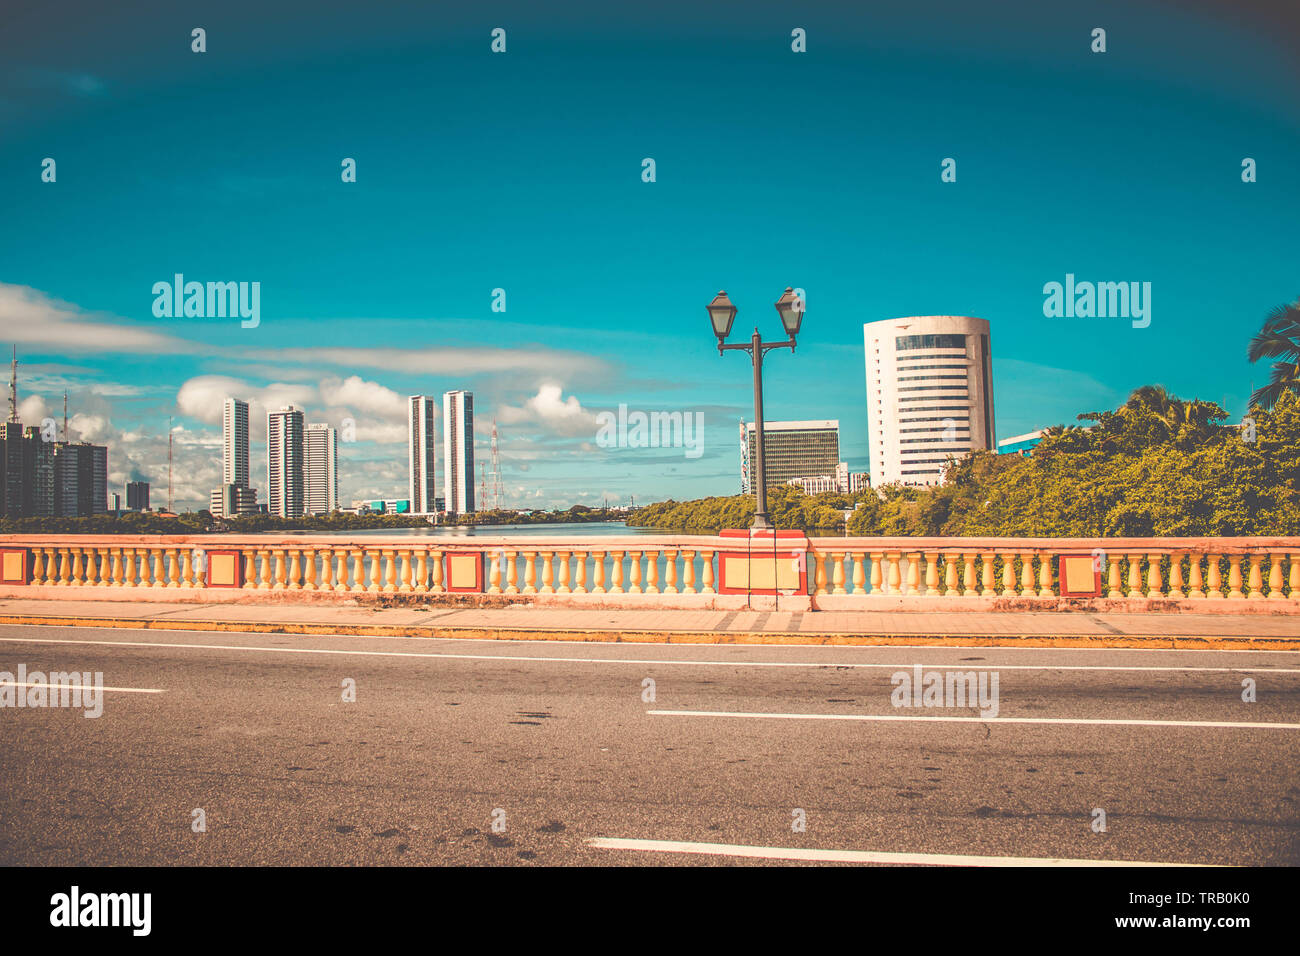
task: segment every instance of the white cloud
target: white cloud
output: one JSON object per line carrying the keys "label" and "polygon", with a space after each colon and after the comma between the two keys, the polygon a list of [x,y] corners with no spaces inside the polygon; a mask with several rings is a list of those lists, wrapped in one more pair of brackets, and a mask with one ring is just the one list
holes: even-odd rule
{"label": "white cloud", "polygon": [[503,405],[498,408],[498,417],[501,422],[511,425],[533,425],[547,433],[564,436],[594,435],[598,429],[596,416],[583,408],[576,396],[563,397],[562,386],[553,384],[542,384],[536,395],[526,400],[522,407]]}

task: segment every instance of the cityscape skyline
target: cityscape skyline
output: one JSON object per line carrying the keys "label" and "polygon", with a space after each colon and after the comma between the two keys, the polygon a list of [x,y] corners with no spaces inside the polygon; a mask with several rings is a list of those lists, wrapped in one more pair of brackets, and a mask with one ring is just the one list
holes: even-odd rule
{"label": "cityscape skyline", "polygon": [[[747,374],[718,360],[702,308],[716,289],[727,287],[739,308],[737,331],[779,329],[769,304],[787,284],[804,288],[810,306],[796,354],[775,357],[765,371],[769,418],[841,420],[842,457],[853,471],[870,471],[860,325],[897,316],[958,313],[988,319],[999,342],[992,363],[999,434],[1019,435],[1119,404],[1142,384],[1220,403],[1238,420],[1267,371],[1246,361],[1245,344],[1271,306],[1294,297],[1295,156],[1300,155],[1300,84],[1277,25],[1258,10],[1183,13],[1174,32],[1158,0],[1090,7],[1113,41],[1104,56],[1088,50],[1088,25],[1066,11],[1021,1],[1001,20],[958,2],[938,2],[923,31],[902,11],[795,12],[759,5],[738,25],[719,11],[693,11],[670,31],[649,12],[501,10],[513,39],[508,54],[491,55],[484,25],[469,11],[408,10],[404,45],[325,4],[306,26],[286,12],[258,11],[259,30],[248,31],[237,0],[210,20],[211,50],[190,53],[188,13],[122,11],[98,45],[12,31],[0,38],[0,204],[27,228],[0,235],[0,333],[25,354],[24,422],[55,418],[68,390],[71,438],[109,445],[110,485],[146,479],[162,501],[169,419],[175,418],[175,506],[200,509],[221,482],[218,409],[226,394],[249,398],[255,474],[265,473],[265,414],[290,403],[339,431],[340,500],[402,498],[408,485],[406,396],[464,388],[477,392],[480,452],[495,417],[507,500],[522,508],[733,493],[736,421],[752,416]],[[596,414],[619,407],[704,414],[703,455],[689,460],[661,449],[598,446]],[[1044,286],[1069,278],[1150,284],[1148,327],[1114,316],[1044,313]],[[200,283],[257,283],[260,311],[255,328],[229,314],[154,315],[154,286],[179,274]],[[210,116],[235,117],[254,151],[211,137]],[[436,131],[408,128],[438,90],[450,91]],[[1062,103],[1101,132],[1077,137],[1061,119]],[[345,48],[358,74],[336,90],[334,57]],[[804,17],[809,52],[790,53],[791,18]],[[43,158],[57,161],[57,181],[41,181]],[[1243,158],[1257,163],[1257,181],[1242,181]],[[642,181],[643,159],[655,159],[656,181]],[[355,160],[355,183],[339,177],[346,158]],[[1187,229],[1189,219],[1218,223],[1216,230]],[[455,221],[454,238],[428,226]]]}

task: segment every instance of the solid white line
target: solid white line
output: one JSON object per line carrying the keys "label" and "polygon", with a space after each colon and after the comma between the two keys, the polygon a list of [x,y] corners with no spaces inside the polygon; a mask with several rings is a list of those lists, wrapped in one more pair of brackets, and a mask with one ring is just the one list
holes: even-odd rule
{"label": "solid white line", "polygon": [[108,646],[204,649],[285,653],[471,660],[525,662],[532,661],[565,663],[690,666],[797,668],[910,669],[916,666],[959,670],[1092,671],[1265,673],[1300,674],[1300,668],[1083,665],[1003,665],[990,662],[944,662],[940,661],[889,663],[858,662],[850,663],[769,661],[605,658],[425,652],[371,651],[364,650],[272,647],[249,645],[222,645],[144,641],[108,641],[3,637],[0,642]]}
{"label": "solid white line", "polygon": [[982,856],[772,847],[691,842],[610,838],[589,838],[584,842],[592,848],[702,854],[752,858],[901,865],[1019,867],[1197,867],[1203,864],[1084,859]]}
{"label": "solid white line", "polygon": [[1094,725],[1231,728],[1254,728],[1300,730],[1300,723],[1264,722],[1115,719],[957,716],[885,714],[834,714],[818,713],[810,714],[754,712],[673,711],[650,710],[646,714],[658,716],[675,716],[822,720],[912,722],[943,722]]}
{"label": "solid white line", "polygon": [[26,682],[0,681],[0,687],[10,686],[17,687],[43,687],[58,691],[65,688],[69,690],[96,690],[133,693],[164,693],[163,689],[132,688],[122,687],[112,687],[106,686],[98,688],[94,685],[78,685],[44,682]]}
{"label": "solid white line", "polygon": [[[1050,646],[897,644],[881,645],[810,644],[778,645],[765,642],[731,641],[724,646],[736,649],[778,651],[785,650],[805,650],[813,652],[890,650],[957,651],[967,652],[977,650],[1016,653],[1085,653],[1102,650],[1109,654],[1155,654],[1164,653],[1180,655],[1300,655],[1300,650],[1291,649],[1189,648],[1154,647],[1112,647],[1098,648]],[[338,633],[286,634],[280,636],[413,642],[424,641],[446,644],[454,643],[480,645],[484,643],[483,639],[384,634],[359,635]],[[61,625],[0,622],[0,627],[46,629],[53,627],[74,627],[89,631],[147,631],[155,629],[106,627],[102,625]],[[588,640],[547,638],[544,643],[552,646],[562,644],[589,647],[594,643]],[[538,640],[509,638],[492,639],[492,644],[537,646]],[[210,634],[214,632],[207,628],[165,628],[170,633]],[[1009,636],[1004,634],[954,634],[951,638],[993,639]],[[1113,635],[1091,633],[1074,635],[1079,638],[1116,636],[1163,638],[1165,635]],[[1230,638],[1234,635],[1178,635],[1183,639],[1203,638],[1207,639]],[[699,644],[665,644],[640,645],[678,648],[710,646]],[[414,622],[406,626],[419,627],[437,626],[435,622],[425,623]],[[608,645],[625,647],[630,646],[628,642],[596,642]],[[847,664],[809,664],[805,666],[855,666]],[[242,631],[234,633],[263,634],[274,632]],[[165,620],[185,622],[185,618],[169,618]],[[0,601],[0,614],[5,613],[4,602]],[[237,625],[245,622],[225,622]],[[712,633],[706,629],[697,633]],[[514,623],[501,626],[515,627]]]}

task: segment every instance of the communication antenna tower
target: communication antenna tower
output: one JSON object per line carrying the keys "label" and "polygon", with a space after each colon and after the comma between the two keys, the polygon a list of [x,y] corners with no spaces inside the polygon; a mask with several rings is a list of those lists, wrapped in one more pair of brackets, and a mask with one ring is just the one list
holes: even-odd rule
{"label": "communication antenna tower", "polygon": [[492,480],[493,482],[492,493],[493,509],[499,509],[504,506],[504,495],[498,444],[498,435],[497,424],[494,417],[492,427],[490,448]]}

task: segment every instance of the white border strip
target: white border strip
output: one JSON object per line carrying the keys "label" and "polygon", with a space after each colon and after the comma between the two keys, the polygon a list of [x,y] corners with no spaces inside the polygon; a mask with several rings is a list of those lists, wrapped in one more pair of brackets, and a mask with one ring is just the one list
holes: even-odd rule
{"label": "white border strip", "polygon": [[904,865],[1007,867],[1198,867],[1204,864],[1085,859],[982,856],[775,847],[653,840],[610,838],[590,838],[584,841],[587,846],[598,849],[629,850],[715,855],[761,859]]}
{"label": "white border strip", "polygon": [[910,722],[960,722],[986,724],[1012,723],[1023,724],[1136,726],[1232,728],[1300,730],[1300,723],[1264,722],[1070,718],[1000,717],[887,714],[856,714],[735,712],[650,710],[645,713],[654,716],[669,716],[819,720]]}

